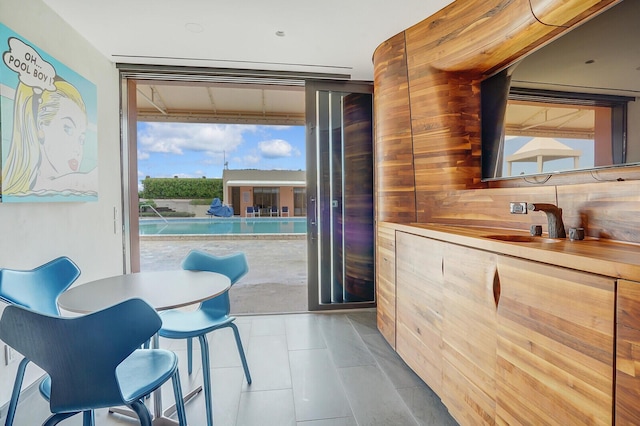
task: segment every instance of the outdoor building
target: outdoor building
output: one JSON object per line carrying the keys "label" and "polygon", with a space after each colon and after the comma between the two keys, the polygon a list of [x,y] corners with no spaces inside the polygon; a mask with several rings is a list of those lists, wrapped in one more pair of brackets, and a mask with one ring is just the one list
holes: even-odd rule
{"label": "outdoor building", "polygon": [[[286,210],[290,216],[306,216],[306,171],[278,170],[257,170],[253,169],[235,170],[224,169],[223,174],[223,202],[233,207],[234,212],[243,217],[247,215],[247,207],[253,207],[256,216],[278,216],[287,215]],[[277,209],[272,211],[272,206]]]}

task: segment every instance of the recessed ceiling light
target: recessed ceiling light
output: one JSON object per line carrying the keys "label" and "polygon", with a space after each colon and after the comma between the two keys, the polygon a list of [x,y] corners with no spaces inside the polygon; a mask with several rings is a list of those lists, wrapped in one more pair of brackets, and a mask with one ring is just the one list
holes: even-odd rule
{"label": "recessed ceiling light", "polygon": [[202,25],[197,23],[186,23],[185,26],[186,30],[193,33],[198,33],[203,32],[204,29]]}
{"label": "recessed ceiling light", "polygon": [[283,37],[285,36],[285,32],[281,30],[275,32],[275,35],[279,37]]}

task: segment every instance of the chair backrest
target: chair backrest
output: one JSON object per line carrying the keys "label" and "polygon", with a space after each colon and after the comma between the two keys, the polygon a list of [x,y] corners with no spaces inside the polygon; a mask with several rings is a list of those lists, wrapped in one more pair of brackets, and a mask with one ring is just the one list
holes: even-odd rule
{"label": "chair backrest", "polygon": [[271,212],[276,213],[277,213],[278,209],[277,206],[271,206]]}
{"label": "chair backrest", "polygon": [[161,325],[161,319],[153,308],[140,299],[131,299],[100,311],[81,317],[62,317],[43,314],[15,305],[7,306],[0,320],[0,339],[12,347],[48,373],[51,378],[51,393],[50,406],[52,413],[71,412],[121,405],[123,400],[116,376],[116,367],[128,356],[157,332]]}
{"label": "chair backrest", "polygon": [[[233,285],[248,272],[248,265],[246,257],[244,253],[240,252],[224,256],[218,256],[199,250],[191,250],[183,260],[182,264],[182,268],[186,270],[205,271],[215,272],[223,274],[228,277]],[[230,304],[228,291],[212,299],[202,302],[201,307],[204,309],[228,314],[230,310]]]}
{"label": "chair backrest", "polygon": [[246,209],[246,213],[254,213],[254,207],[252,206],[247,206]]}
{"label": "chair backrest", "polygon": [[287,213],[289,212],[288,207],[289,206],[282,206],[282,213]]}
{"label": "chair backrest", "polygon": [[55,259],[36,268],[28,270],[0,269],[0,299],[8,303],[26,307],[35,311],[51,315],[60,315],[57,303],[59,295],[67,289],[80,275],[80,268],[68,257],[63,256]]}

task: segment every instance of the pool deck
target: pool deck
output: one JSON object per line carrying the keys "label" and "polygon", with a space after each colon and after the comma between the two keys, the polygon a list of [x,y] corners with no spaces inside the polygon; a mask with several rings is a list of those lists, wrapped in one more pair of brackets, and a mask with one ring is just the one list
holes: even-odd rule
{"label": "pool deck", "polygon": [[140,237],[140,258],[142,271],[157,271],[179,269],[182,260],[191,249],[198,249],[219,255],[224,255],[240,251],[246,254],[250,271],[234,285],[230,291],[232,314],[255,314],[301,312],[307,312],[307,243],[305,234],[290,234],[285,235],[267,234],[248,234],[248,238],[239,238],[239,235],[204,235],[200,236],[186,235],[175,236],[157,235]]}

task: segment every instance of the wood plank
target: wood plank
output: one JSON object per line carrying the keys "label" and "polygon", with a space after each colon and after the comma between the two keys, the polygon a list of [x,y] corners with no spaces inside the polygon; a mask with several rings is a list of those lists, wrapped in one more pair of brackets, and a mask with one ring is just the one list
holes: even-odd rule
{"label": "wood plank", "polygon": [[377,220],[401,223],[415,222],[415,182],[410,125],[410,113],[408,100],[408,92],[404,32],[381,44],[376,50],[378,65],[374,71],[375,94],[374,99],[375,144],[376,167],[375,172],[376,214]]}
{"label": "wood plank", "polygon": [[390,345],[395,349],[396,347],[396,272],[395,263],[396,259],[395,246],[395,230],[392,228],[383,224],[378,224],[377,229],[376,252],[376,267],[377,273],[376,277],[377,325],[378,329]]}
{"label": "wood plank", "polygon": [[[442,332],[443,348],[443,357],[445,361],[445,369],[442,400],[447,406],[457,407],[452,412],[457,412],[459,416],[469,416],[461,412],[473,413],[474,424],[493,424],[495,415],[495,400],[496,386],[494,373],[496,362],[497,339],[496,328],[496,299],[498,295],[494,290],[497,259],[496,254],[449,244],[445,247],[445,280],[443,294],[444,311]],[[458,373],[445,370],[447,365],[454,366]]]}
{"label": "wood plank", "polygon": [[616,370],[615,415],[616,425],[637,425],[640,418],[640,377],[640,283],[623,280],[618,280],[617,315]]}
{"label": "wood plank", "polygon": [[575,424],[613,424],[613,362],[615,284],[614,279],[517,259],[499,256],[498,269],[501,285],[501,295],[498,310],[497,411],[499,418],[512,424],[540,424],[560,425]]}
{"label": "wood plank", "polygon": [[397,270],[397,302],[396,306],[397,334],[397,352],[434,392],[441,394],[442,382],[442,325],[443,251],[444,247],[442,243],[402,232],[396,232]]}

